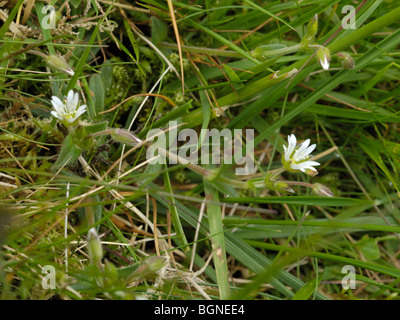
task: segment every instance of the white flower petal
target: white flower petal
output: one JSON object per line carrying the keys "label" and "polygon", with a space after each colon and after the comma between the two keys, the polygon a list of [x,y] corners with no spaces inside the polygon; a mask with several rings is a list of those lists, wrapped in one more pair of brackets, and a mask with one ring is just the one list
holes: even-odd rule
{"label": "white flower petal", "polygon": [[64,108],[64,104],[62,102],[58,97],[54,96],[53,95],[51,102],[53,106],[56,110],[62,110]]}
{"label": "white flower petal", "polygon": [[289,140],[289,145],[294,149],[297,144],[297,140],[294,134],[290,134],[292,135],[290,136],[288,142]]}
{"label": "white flower petal", "polygon": [[290,158],[296,146],[297,142],[296,138],[294,134],[288,136],[288,144],[287,149],[284,145],[284,153],[285,159],[286,161],[290,161]]}
{"label": "white flower petal", "polygon": [[51,114],[55,117],[60,120],[62,120],[62,119],[58,114],[56,111],[51,111]]}
{"label": "white flower petal", "polygon": [[75,93],[73,99],[72,103],[75,109],[77,108],[79,101],[79,97],[78,93]]}
{"label": "white flower petal", "polygon": [[83,106],[80,106],[76,112],[76,117],[78,117],[84,113],[86,112],[86,105],[81,105]]}
{"label": "white flower petal", "polygon": [[309,170],[317,171],[313,166],[321,165],[317,162],[313,161],[304,161],[306,162],[298,163],[297,164],[295,163],[291,164],[291,168],[295,170],[299,170],[303,172],[305,172],[306,169],[311,169]]}
{"label": "white flower petal", "polygon": [[307,146],[308,147],[310,143],[310,139],[308,139],[306,140],[300,144],[300,146],[297,151],[303,153],[306,148],[307,150]]}
{"label": "white flower petal", "polygon": [[302,147],[305,149],[308,147],[311,141],[310,139],[306,139],[302,144]]}
{"label": "white flower petal", "polygon": [[70,117],[72,118],[67,118],[65,119],[68,123],[72,123],[76,121],[78,118],[79,117],[72,117],[74,118]]}
{"label": "white flower petal", "polygon": [[310,139],[308,139],[301,144],[301,145],[296,151],[293,157],[296,162],[306,159],[312,151],[316,148],[316,144],[314,144],[310,146],[308,146],[310,142]]}
{"label": "white flower petal", "polygon": [[321,66],[322,66],[324,70],[328,70],[329,68],[329,62],[327,58],[325,57],[321,62]]}
{"label": "white flower petal", "polygon": [[316,171],[317,173],[317,171],[314,167],[310,166],[311,167],[305,166],[302,168],[312,170],[312,171]]}
{"label": "white flower petal", "polygon": [[74,94],[73,90],[70,90],[67,95],[67,101],[68,103],[72,103],[72,102],[74,98]]}
{"label": "white flower petal", "polygon": [[316,147],[316,144],[314,144],[310,146],[304,151],[304,153],[306,156],[310,154]]}
{"label": "white flower petal", "polygon": [[303,172],[305,172],[305,171],[304,167],[300,164],[297,164],[293,163],[289,166],[294,170],[299,170]]}
{"label": "white flower petal", "polygon": [[75,108],[73,104],[74,96],[74,92],[71,90],[70,90],[67,95],[68,96],[63,98],[65,98],[65,106],[68,114],[70,114],[74,112],[75,110]]}
{"label": "white flower petal", "polygon": [[306,164],[309,166],[316,166],[320,165],[320,163],[315,161],[310,160],[303,163]]}

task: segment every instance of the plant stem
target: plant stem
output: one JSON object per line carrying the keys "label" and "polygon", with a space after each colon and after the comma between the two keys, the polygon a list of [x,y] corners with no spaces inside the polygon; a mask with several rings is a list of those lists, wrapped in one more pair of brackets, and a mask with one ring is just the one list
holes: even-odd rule
{"label": "plant stem", "polygon": [[225,246],[225,240],[224,229],[222,219],[221,206],[214,204],[219,202],[219,198],[218,193],[207,179],[203,179],[206,198],[212,202],[207,203],[207,217],[208,215],[210,233],[212,246],[213,258],[217,279],[218,286],[221,300],[224,300],[228,298],[230,294],[230,288],[229,284],[227,262]]}
{"label": "plant stem", "polygon": [[270,175],[270,180],[272,180],[276,179],[277,176],[286,171],[287,170],[283,167],[279,168],[273,170],[270,170],[267,175]]}
{"label": "plant stem", "polygon": [[[215,173],[211,171],[196,164],[191,163],[187,163],[187,165],[189,169],[201,175],[207,179]],[[248,189],[247,183],[245,182],[227,178],[220,176],[218,176],[214,179],[216,180],[245,189]],[[158,148],[159,152],[164,156],[172,160],[176,163],[186,163],[186,159],[184,159],[175,154],[170,152],[165,149],[161,148]]]}
{"label": "plant stem", "polygon": [[302,186],[310,188],[313,188],[314,186],[315,185],[306,182],[296,181],[279,181],[285,183],[289,185],[295,185]]}
{"label": "plant stem", "polygon": [[45,59],[49,57],[45,54],[41,52],[34,50],[30,50],[26,52],[29,53],[37,55]]}
{"label": "plant stem", "polygon": [[[212,55],[230,57],[241,58],[244,56],[232,50],[225,50],[210,48],[201,47],[189,46],[182,45],[181,47],[182,51],[187,52],[196,53],[200,53]],[[161,42],[160,45],[161,46],[178,50],[178,46],[175,44],[165,42]]]}
{"label": "plant stem", "polygon": [[[219,56],[232,57],[237,58],[241,58],[244,56],[233,50],[224,50],[212,48],[189,46],[182,45],[181,48],[184,52],[200,53]],[[298,44],[291,46],[273,50],[266,50],[263,54],[264,57],[270,57],[287,54],[299,51],[301,47],[300,44]],[[164,42],[161,42],[160,45],[161,46],[178,50],[178,46],[176,44]],[[308,47],[313,47],[312,45]],[[313,46],[316,47],[318,46]]]}
{"label": "plant stem", "polygon": [[[183,250],[185,251],[189,249],[187,246],[188,244],[181,222],[178,211],[176,206],[175,199],[173,196],[169,196],[165,198],[168,200],[169,204],[169,210],[171,217],[172,222],[174,229],[177,234],[175,240],[178,244],[180,246],[184,246]],[[164,185],[165,191],[173,195],[173,191],[168,171],[166,170],[164,174]]]}
{"label": "plant stem", "polygon": [[264,52],[263,53],[263,57],[270,57],[292,53],[299,51],[301,49],[301,45],[299,44],[298,44],[291,46],[273,50],[267,50]]}

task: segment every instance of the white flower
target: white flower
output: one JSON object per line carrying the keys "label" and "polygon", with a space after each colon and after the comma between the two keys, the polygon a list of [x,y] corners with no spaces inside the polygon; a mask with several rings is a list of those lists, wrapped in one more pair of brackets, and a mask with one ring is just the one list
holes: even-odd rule
{"label": "white flower", "polygon": [[317,51],[316,55],[317,57],[317,59],[324,70],[328,70],[329,68],[331,57],[329,49],[326,48],[321,46]]}
{"label": "white flower", "polygon": [[86,110],[86,105],[79,106],[79,100],[78,93],[74,93],[72,89],[68,93],[67,97],[63,97],[65,102],[62,102],[57,96],[52,96],[52,100],[51,102],[55,110],[56,111],[51,111],[51,114],[62,122],[66,126],[68,126],[75,122]]}
{"label": "white flower", "polygon": [[297,140],[294,134],[288,136],[288,146],[283,145],[284,151],[284,155],[282,161],[285,168],[289,171],[298,171],[305,172],[307,170],[318,171],[313,167],[321,164],[317,162],[309,159],[312,159],[311,153],[315,148],[317,144],[310,145],[310,139],[305,140],[302,144],[297,145]]}
{"label": "white flower", "polygon": [[324,60],[321,60],[321,65],[324,70],[328,70],[329,68],[329,64],[330,64],[326,56],[322,59]]}

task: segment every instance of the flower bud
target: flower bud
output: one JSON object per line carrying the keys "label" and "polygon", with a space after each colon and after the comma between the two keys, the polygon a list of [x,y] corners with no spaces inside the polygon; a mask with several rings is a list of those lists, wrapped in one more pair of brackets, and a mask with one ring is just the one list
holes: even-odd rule
{"label": "flower bud", "polygon": [[339,60],[341,64],[344,69],[354,69],[355,65],[355,63],[353,59],[350,54],[346,53],[340,53],[339,55],[338,53],[339,59]]}
{"label": "flower bud", "polygon": [[315,194],[321,196],[329,197],[333,197],[334,195],[332,191],[327,187],[324,185],[317,183],[315,183],[312,189]]}
{"label": "flower bud", "polygon": [[314,16],[307,26],[306,31],[308,36],[312,38],[314,38],[317,32],[318,28],[318,16],[316,13]]}
{"label": "flower bud", "polygon": [[269,76],[272,81],[276,83],[283,81],[292,77],[297,74],[298,70],[299,69],[293,68],[292,70],[288,72],[283,74],[279,74],[280,70],[276,71]]}
{"label": "flower bud", "polygon": [[74,72],[71,68],[63,58],[56,55],[50,54],[46,59],[47,64],[52,68],[66,73],[71,76],[75,75],[74,74]]}
{"label": "flower bud", "polygon": [[127,130],[118,128],[116,129],[109,129],[108,131],[113,139],[118,142],[125,144],[134,146],[142,142],[142,140],[141,140],[131,132]]}
{"label": "flower bud", "polygon": [[149,269],[147,270],[151,273],[155,273],[159,271],[160,269],[164,267],[166,263],[166,259],[163,257],[155,256],[153,256],[148,258],[142,263]]}
{"label": "flower bud", "polygon": [[283,182],[276,182],[274,183],[275,191],[277,191],[283,193],[293,193],[295,192],[287,183]]}
{"label": "flower bud", "polygon": [[267,176],[264,181],[264,183],[265,187],[271,190],[280,192],[281,193],[294,193],[295,191],[285,182],[280,181],[276,181],[270,180],[270,178],[271,177]]}
{"label": "flower bud", "polygon": [[307,26],[306,31],[306,33],[301,41],[300,45],[302,50],[307,50],[310,44],[313,42],[318,29],[318,16],[316,13],[314,16]]}
{"label": "flower bud", "polygon": [[87,237],[87,241],[88,249],[89,256],[93,263],[100,263],[103,257],[103,251],[101,242],[99,237],[95,228],[91,228],[88,233]]}
{"label": "flower bud", "polygon": [[157,273],[158,271],[164,267],[166,263],[166,258],[157,256],[153,256],[148,258],[141,263],[140,264],[138,268],[133,271],[130,275],[128,275],[126,279],[127,283],[131,282],[132,281],[139,276],[149,275]]}
{"label": "flower bud", "polygon": [[318,61],[324,70],[328,70],[331,58],[330,51],[326,47],[322,47],[321,45],[317,51],[316,56]]}

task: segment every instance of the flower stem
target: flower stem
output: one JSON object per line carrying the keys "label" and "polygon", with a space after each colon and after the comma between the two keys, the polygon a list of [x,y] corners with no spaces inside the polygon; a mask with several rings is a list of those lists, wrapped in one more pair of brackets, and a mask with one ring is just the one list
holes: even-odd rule
{"label": "flower stem", "polygon": [[45,54],[39,51],[34,50],[30,50],[26,52],[33,54],[34,54],[41,57],[45,59],[49,57]]}
{"label": "flower stem", "polygon": [[302,186],[310,188],[313,188],[314,186],[315,185],[306,182],[296,181],[280,181],[289,185],[295,185]]}
{"label": "flower stem", "polygon": [[264,57],[270,57],[279,55],[283,55],[296,52],[300,50],[301,49],[301,45],[299,44],[298,44],[291,46],[278,49],[265,51],[263,54]]}
{"label": "flower stem", "polygon": [[[201,47],[189,46],[182,45],[181,47],[182,51],[187,52],[198,53],[202,53],[211,55],[222,56],[240,58],[244,56],[232,50],[225,50],[210,48]],[[165,42],[161,42],[160,45],[167,48],[170,48],[178,50],[178,46],[175,44]]]}
{"label": "flower stem", "polygon": [[273,170],[270,170],[267,175],[270,175],[270,180],[274,180],[282,173],[286,171],[287,170],[283,167],[279,168]]}

